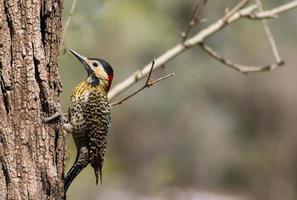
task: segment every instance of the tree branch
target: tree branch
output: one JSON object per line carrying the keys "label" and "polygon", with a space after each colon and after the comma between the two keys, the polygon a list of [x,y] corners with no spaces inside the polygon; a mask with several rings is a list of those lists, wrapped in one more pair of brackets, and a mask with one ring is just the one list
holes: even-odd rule
{"label": "tree branch", "polygon": [[207,3],[207,0],[197,0],[197,2],[194,9],[190,20],[185,31],[181,33],[182,39],[182,43],[184,43],[188,38],[192,28],[195,26],[196,26],[202,21],[199,18],[203,10]]}
{"label": "tree branch", "polygon": [[[268,10],[264,11],[256,11],[258,5],[254,4],[240,9],[234,13],[226,19],[226,15],[221,18],[214,23],[210,25],[206,28],[202,30],[192,37],[188,39],[183,43],[178,44],[164,53],[155,60],[155,65],[154,70],[164,65],[179,55],[196,45],[204,42],[208,38],[238,20],[244,18],[256,19],[259,20],[267,18],[273,18],[277,15],[285,12],[297,7],[297,0],[295,0],[288,3],[282,5],[273,9]],[[134,73],[125,80],[120,83],[113,88],[109,93],[109,99],[112,99],[122,93],[148,74],[152,65],[149,64],[145,66],[144,65],[143,69]],[[277,67],[275,65],[269,68]],[[279,65],[283,63],[279,63]]]}
{"label": "tree branch", "polygon": [[[272,50],[273,53],[276,61],[276,63],[280,63],[282,60],[279,52],[274,38],[271,30],[266,20],[264,19],[262,19],[262,23],[263,23],[264,30],[270,43]],[[259,11],[263,12],[263,6],[261,0],[255,0],[259,8]]]}
{"label": "tree branch", "polygon": [[265,11],[258,12],[251,14],[250,13],[247,17],[251,18],[252,19],[258,19],[273,18],[277,18],[279,14],[289,11],[296,8],[297,6],[297,0],[294,0],[290,2],[282,5],[273,9],[272,9]]}
{"label": "tree branch", "polygon": [[[270,43],[276,62],[270,65],[264,66],[249,66],[235,63],[219,54],[213,49],[207,45],[203,42],[202,41],[199,45],[207,54],[223,64],[230,68],[234,69],[243,73],[262,72],[270,70],[270,71],[284,64],[284,62],[281,58],[274,38],[266,20],[262,18],[261,22],[262,21],[266,35]],[[260,0],[255,0],[255,1],[258,6],[260,12],[262,12],[263,8],[262,4]],[[243,5],[243,1],[238,4],[239,5]]]}
{"label": "tree branch", "polygon": [[226,58],[225,58],[210,47],[208,46],[204,43],[200,43],[199,45],[208,55],[212,57],[226,66],[236,70],[240,72],[248,74],[249,73],[262,72],[267,71],[271,71],[280,66],[284,64],[284,61],[277,62],[270,65],[262,66],[249,66],[235,63],[230,60]]}
{"label": "tree branch", "polygon": [[155,60],[153,60],[151,64],[151,67],[146,81],[144,85],[136,91],[120,100],[112,103],[109,105],[113,106],[122,104],[123,102],[134,96],[146,88],[150,88],[149,87],[154,85],[154,84],[164,80],[170,77],[175,75],[174,73],[170,74],[167,75],[156,80],[151,80],[151,78],[155,63]]}
{"label": "tree branch", "polygon": [[62,33],[60,45],[60,50],[61,52],[64,48],[66,50],[64,46],[64,41],[67,30],[71,22],[74,11],[76,6],[77,0],[73,0],[69,14],[67,19],[63,30]]}
{"label": "tree branch", "polygon": [[249,1],[250,0],[242,0],[238,2],[230,11],[226,13],[223,19],[226,23],[227,22],[231,16],[232,16],[246,5]]}

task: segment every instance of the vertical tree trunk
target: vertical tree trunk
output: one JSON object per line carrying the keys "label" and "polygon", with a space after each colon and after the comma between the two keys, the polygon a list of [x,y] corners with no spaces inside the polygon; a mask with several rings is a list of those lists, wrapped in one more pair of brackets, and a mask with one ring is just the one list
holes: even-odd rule
{"label": "vertical tree trunk", "polygon": [[0,199],[61,199],[63,194],[63,186],[62,179],[64,171],[65,158],[64,137],[48,125],[42,123],[42,117],[55,112],[61,87],[58,74],[58,67],[57,63],[59,52],[61,25],[62,0],[0,0],[0,121]]}

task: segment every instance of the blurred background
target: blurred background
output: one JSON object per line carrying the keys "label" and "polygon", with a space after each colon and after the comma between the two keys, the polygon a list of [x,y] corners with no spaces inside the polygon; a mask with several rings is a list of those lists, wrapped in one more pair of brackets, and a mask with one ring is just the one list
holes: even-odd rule
{"label": "blurred background", "polygon": [[[171,73],[177,73],[174,77],[166,80],[142,92],[123,104],[112,108],[112,125],[109,135],[108,146],[103,172],[103,184],[96,186],[93,171],[90,166],[80,174],[69,188],[68,199],[113,200],[241,200],[257,199],[280,200],[297,200],[297,105],[297,65],[297,9],[284,14],[278,19],[269,22],[286,65],[272,72],[244,75],[226,67],[211,58],[198,48],[194,48],[181,55],[153,74],[155,78]],[[115,75],[113,85],[115,85],[165,51],[181,41],[178,30],[184,30],[194,7],[196,0],[149,0],[145,1],[131,0],[89,0],[78,1],[72,20],[65,37],[65,48],[72,48],[89,57],[100,57],[109,61],[113,66]],[[225,56],[243,64],[265,65],[274,62],[261,22],[242,20],[213,36],[206,42]],[[68,53],[60,55],[60,71],[64,89],[61,96],[64,110],[68,109],[71,92],[75,85],[86,77],[84,70],[73,56]],[[194,32],[210,24],[223,15],[226,8],[235,4],[238,0],[225,0],[223,1],[209,1],[203,15],[208,21],[199,26]],[[76,153],[71,136],[68,137],[69,158],[67,171],[72,164]],[[289,1],[272,0],[264,2],[266,9]],[[64,21],[68,18],[72,0],[65,0]],[[143,84],[142,82],[121,96],[129,94]]]}

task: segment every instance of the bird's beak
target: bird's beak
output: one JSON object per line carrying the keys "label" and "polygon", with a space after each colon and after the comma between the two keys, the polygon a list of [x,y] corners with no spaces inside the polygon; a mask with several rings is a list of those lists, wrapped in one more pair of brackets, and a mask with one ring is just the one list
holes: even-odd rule
{"label": "bird's beak", "polygon": [[75,51],[71,49],[68,49],[80,62],[85,63],[86,63],[88,59],[87,58],[87,57],[81,55]]}
{"label": "bird's beak", "polygon": [[89,67],[88,62],[88,58],[82,55],[81,55],[75,51],[71,49],[67,49],[83,64],[83,65],[88,73],[92,72],[92,69]]}

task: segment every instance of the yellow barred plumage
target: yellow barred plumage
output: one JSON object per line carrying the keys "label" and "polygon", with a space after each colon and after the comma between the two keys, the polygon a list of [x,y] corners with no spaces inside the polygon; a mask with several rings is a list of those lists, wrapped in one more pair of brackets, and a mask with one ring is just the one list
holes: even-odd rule
{"label": "yellow barred plumage", "polygon": [[[102,168],[106,147],[108,128],[110,125],[111,118],[110,115],[110,107],[106,92],[102,88],[101,86],[93,86],[86,81],[79,83],[73,92],[71,99],[71,104],[69,110],[70,117],[69,120],[70,124],[73,126],[72,133],[73,138],[77,148],[78,156],[79,156],[83,159],[88,158],[88,162],[79,159],[75,162],[85,167],[89,162],[94,169],[96,178],[96,184],[98,183],[99,175],[100,173],[100,179],[102,182]],[[82,147],[87,147],[88,151],[81,151]],[[79,155],[83,153],[87,155]]]}
{"label": "yellow barred plumage", "polygon": [[78,84],[74,90],[71,97],[71,104],[69,108],[69,115],[68,113],[69,122],[63,125],[66,130],[72,133],[77,149],[77,155],[76,160],[64,179],[64,191],[66,192],[72,182],[81,171],[84,168],[90,163],[94,169],[96,178],[96,183],[98,183],[99,173],[102,181],[102,168],[106,147],[108,128],[110,125],[110,106],[108,100],[107,93],[109,90],[113,77],[113,70],[109,63],[102,59],[98,58],[88,58],[71,49],[68,50],[81,62],[88,75],[86,80]]}
{"label": "yellow barred plumage", "polygon": [[72,97],[71,98],[75,97],[79,97],[83,95],[87,92],[91,90],[97,90],[103,93],[107,96],[107,94],[105,90],[101,84],[96,85],[98,86],[93,86],[86,81],[81,81],[83,82],[79,83],[73,91],[72,93]]}

